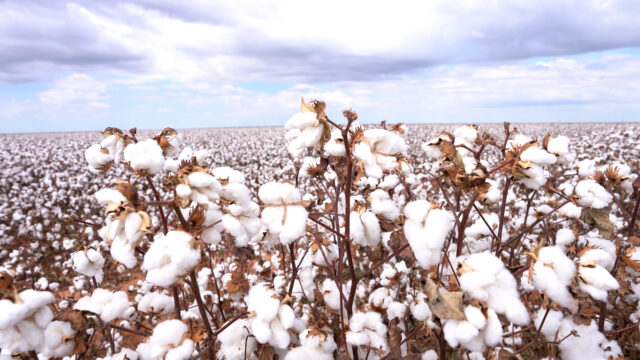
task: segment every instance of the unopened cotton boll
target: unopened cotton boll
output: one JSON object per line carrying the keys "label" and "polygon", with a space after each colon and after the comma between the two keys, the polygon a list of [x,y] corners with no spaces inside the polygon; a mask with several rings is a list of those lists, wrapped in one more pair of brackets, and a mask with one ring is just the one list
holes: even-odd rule
{"label": "unopened cotton boll", "polygon": [[580,206],[593,208],[596,209],[601,209],[606,207],[612,202],[612,197],[605,188],[600,185],[593,179],[586,180],[582,180],[575,186],[574,191],[577,196],[577,202]]}
{"label": "unopened cotton boll", "polygon": [[132,169],[152,175],[159,173],[163,170],[165,160],[163,154],[162,150],[155,140],[151,139],[149,139],[136,143],[129,144],[124,150],[124,160],[129,163]]}
{"label": "unopened cotton boll", "polygon": [[417,261],[422,268],[427,269],[432,266],[438,264],[440,260],[442,247],[447,236],[454,226],[454,220],[449,212],[435,208],[428,202],[424,200],[418,200],[409,203],[405,206],[404,213],[406,217],[404,228],[405,235],[414,254]]}
{"label": "unopened cotton boll", "polygon": [[200,260],[200,253],[197,244],[191,235],[183,231],[170,231],[166,235],[160,234],[156,235],[154,241],[144,257],[144,261],[142,267],[147,273],[146,280],[155,285],[167,287],[172,285],[195,267]]}

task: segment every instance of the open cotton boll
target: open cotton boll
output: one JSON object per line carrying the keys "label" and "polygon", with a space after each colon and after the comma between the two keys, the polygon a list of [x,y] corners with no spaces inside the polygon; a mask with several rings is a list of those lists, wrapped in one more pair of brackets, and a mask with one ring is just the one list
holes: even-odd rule
{"label": "open cotton boll", "polygon": [[129,302],[126,292],[120,291],[114,293],[104,289],[98,288],[93,291],[92,296],[86,296],[82,298],[74,305],[74,309],[92,312],[100,317],[103,321],[108,322],[121,317],[129,306]]}
{"label": "open cotton boll", "polygon": [[265,204],[261,217],[263,222],[267,227],[270,233],[277,236],[282,244],[286,245],[298,239],[304,235],[306,230],[306,222],[308,213],[303,205],[299,191],[292,184],[270,182],[260,187],[259,194],[260,200]]}
{"label": "open cotton boll", "polygon": [[577,202],[580,206],[593,208],[596,209],[601,209],[607,207],[612,200],[612,196],[608,193],[606,189],[600,185],[593,179],[581,180],[575,187],[574,190],[577,197]]}
{"label": "open cotton boll", "polygon": [[578,162],[577,165],[578,169],[578,173],[581,178],[589,178],[596,170],[596,164],[595,160],[590,159],[586,159]]}
{"label": "open cotton boll", "polygon": [[[548,311],[541,307],[537,312],[535,316],[534,323],[536,329],[540,329],[540,331],[548,340],[552,341],[554,338],[556,333],[562,324],[563,318],[563,314],[561,311],[551,310]],[[541,323],[544,319],[544,324]],[[541,324],[544,327],[540,328]]]}
{"label": "open cotton boll", "polygon": [[535,146],[531,146],[521,153],[520,158],[521,161],[529,161],[533,163],[544,165],[550,165],[556,163],[557,159],[554,155],[549,153],[546,151]]}
{"label": "open cotton boll", "polygon": [[538,254],[538,258],[533,267],[533,284],[535,288],[542,291],[554,301],[562,306],[570,309],[574,309],[576,305],[575,301],[569,292],[568,288],[576,273],[576,268],[574,262],[569,259],[560,248],[553,246],[548,246],[540,249]]}
{"label": "open cotton boll", "polygon": [[499,314],[503,314],[513,323],[520,326],[527,325],[530,320],[528,311],[521,301],[517,286],[517,282],[509,270],[505,268],[503,262],[498,258],[489,252],[484,252],[471,255],[458,265],[460,287],[467,294],[474,299],[487,302],[487,306]]}
{"label": "open cotton boll", "polygon": [[356,312],[351,318],[349,324],[349,329],[346,334],[346,340],[348,344],[359,347],[359,351],[366,350],[362,353],[363,357],[367,350],[374,348],[371,352],[375,352],[378,356],[385,356],[389,351],[389,346],[387,342],[387,328],[382,319],[382,316],[376,312],[371,311],[367,312]]}
{"label": "open cotton boll", "polygon": [[377,215],[381,215],[387,219],[394,220],[400,216],[400,210],[395,203],[390,197],[386,191],[378,189],[374,191],[369,195],[371,206],[371,211]]}
{"label": "open cotton boll", "polygon": [[163,170],[165,161],[162,150],[156,141],[152,139],[148,139],[146,140],[129,144],[124,150],[124,160],[129,163],[132,169],[151,175],[157,174]]}
{"label": "open cotton boll", "polygon": [[174,300],[171,296],[165,295],[159,292],[149,292],[142,297],[138,303],[138,310],[144,312],[155,314],[162,314],[166,315],[172,313],[174,309]]}
{"label": "open cotton boll", "polygon": [[350,233],[353,243],[365,246],[376,246],[380,243],[381,237],[381,231],[379,221],[376,215],[370,211],[366,211],[360,214],[356,211],[352,211],[350,218]]}
{"label": "open cotton boll", "polygon": [[0,299],[0,348],[5,349],[13,353],[26,352],[33,350],[39,351],[43,348],[45,340],[44,330],[52,320],[54,316],[48,306],[55,301],[54,295],[49,292],[30,290],[25,290],[18,294],[20,302],[15,303],[8,299]]}
{"label": "open cotton boll", "polygon": [[570,202],[563,206],[558,210],[558,214],[559,214],[568,218],[579,219],[582,211],[581,208]]}
{"label": "open cotton boll", "polygon": [[158,324],[154,329],[152,334],[147,343],[140,343],[135,351],[139,354],[141,360],[161,360],[165,359],[184,360],[191,358],[194,346],[193,341],[187,338],[188,326],[179,320],[167,320]]}
{"label": "open cotton boll", "polygon": [[365,130],[363,134],[369,143],[371,148],[374,153],[378,153],[386,155],[406,154],[408,147],[403,138],[396,133],[384,129],[377,128]]}
{"label": "open cotton boll", "polygon": [[70,323],[65,321],[51,321],[46,328],[44,333],[45,341],[44,343],[45,347],[44,352],[47,356],[54,357],[63,357],[71,354],[76,346],[76,343],[74,338],[77,332],[73,330]]}
{"label": "open cotton boll", "polygon": [[326,360],[330,360],[334,358],[332,353],[338,348],[331,334],[326,335],[311,329],[305,329],[300,335],[300,346],[289,351],[285,357],[285,360],[311,359]]}
{"label": "open cotton boll", "polygon": [[389,320],[397,319],[401,320],[405,318],[407,308],[406,304],[401,303],[401,302],[394,301],[388,306],[387,311],[387,316]]}
{"label": "open cotton boll", "polygon": [[113,155],[107,152],[105,153],[102,148],[99,144],[95,144],[85,150],[85,158],[89,166],[89,170],[93,173],[100,173],[109,169],[113,161]]}
{"label": "open cotton boll", "polygon": [[462,144],[469,145],[474,143],[478,137],[477,126],[466,125],[457,128],[452,132],[455,137],[455,144],[458,145]]}
{"label": "open cotton boll", "polygon": [[[340,311],[340,292],[337,286],[333,280],[328,278],[323,281],[320,287],[320,292],[322,293],[323,299],[327,306],[331,309],[335,311]],[[343,285],[343,294],[347,293],[347,289]]]}
{"label": "open cotton boll", "polygon": [[516,181],[521,183],[530,189],[537,190],[541,187],[546,183],[547,177],[543,168],[539,165],[535,163],[532,163],[529,168],[522,170],[522,173],[526,176]]}
{"label": "open cotton boll", "polygon": [[359,142],[355,144],[353,152],[353,156],[359,160],[360,160],[364,168],[365,173],[368,177],[379,178],[383,177],[383,170],[378,164],[376,160],[376,156],[372,153],[371,148],[367,143],[363,142]]}
{"label": "open cotton boll", "polygon": [[103,274],[103,266],[105,261],[103,256],[99,252],[94,249],[90,249],[83,251],[78,251],[72,255],[73,265],[74,270],[84,275],[91,277],[95,277],[98,283],[102,282]]}
{"label": "open cotton boll", "polygon": [[324,126],[317,118],[317,114],[314,112],[302,112],[294,114],[285,125],[287,132],[285,135],[285,139],[289,142],[288,147],[289,153],[295,158],[300,158],[304,151],[308,148],[316,145],[320,142],[324,130]]}
{"label": "open cotton boll", "polygon": [[340,130],[336,128],[331,131],[331,136],[328,142],[324,144],[323,148],[326,155],[331,156],[337,156],[341,157],[346,155],[346,151],[342,134]]}
{"label": "open cotton boll", "polygon": [[[593,321],[588,325],[578,325],[573,322],[572,317],[568,317],[562,320],[557,335],[557,339],[564,339],[558,346],[562,359],[573,360],[583,360],[586,356],[590,359],[608,359],[617,358],[622,355],[621,349],[616,340],[608,340],[598,329],[597,324]],[[570,335],[574,330],[579,336]],[[555,333],[553,338],[548,338],[551,342],[555,337]]]}
{"label": "open cotton boll", "polygon": [[558,246],[564,249],[564,248],[568,246],[576,240],[575,235],[571,229],[563,228],[564,229],[559,229],[556,233],[556,246]]}
{"label": "open cotton boll", "polygon": [[404,229],[405,235],[414,254],[417,261],[422,268],[427,269],[432,266],[438,264],[440,260],[442,247],[447,236],[454,226],[454,220],[449,212],[436,208],[434,209],[430,203],[424,200],[419,200],[408,203],[405,207],[404,212],[406,218]]}
{"label": "open cotton boll", "polygon": [[242,172],[226,166],[212,168],[211,172],[216,178],[218,181],[227,183],[232,184],[245,184],[245,177]]}
{"label": "open cotton boll", "polygon": [[103,204],[124,202],[127,201],[126,197],[119,191],[113,188],[103,188],[96,192],[94,196],[99,202]]}
{"label": "open cotton boll", "polygon": [[616,290],[621,286],[605,266],[613,267],[613,261],[607,252],[601,249],[591,249],[586,251],[580,256],[580,260],[578,264],[578,276],[580,288],[596,300],[607,301],[607,293],[612,290]]}
{"label": "open cotton boll", "polygon": [[245,360],[245,350],[247,354],[251,354],[256,350],[257,343],[254,337],[250,335],[248,330],[249,326],[249,321],[246,319],[239,319],[230,325],[219,334],[216,339],[220,344],[220,355],[222,355],[225,360]]}
{"label": "open cotton boll", "polygon": [[[488,214],[483,214],[484,220],[480,217],[470,226],[465,229],[465,236],[472,237],[477,239],[482,237],[491,235],[493,230],[497,233],[497,228],[499,224],[499,216],[495,213],[490,213]],[[484,222],[488,223],[491,229]]]}
{"label": "open cotton boll", "polygon": [[221,221],[224,215],[219,206],[213,203],[209,203],[206,210],[205,217],[203,224],[204,227],[208,227],[201,233],[201,238],[205,243],[210,244],[218,244],[221,239],[221,232],[225,229]]}
{"label": "open cotton boll", "polygon": [[559,161],[563,163],[567,163],[573,159],[569,151],[569,145],[570,141],[568,137],[564,136],[557,136],[559,137],[551,138],[547,143],[547,150],[548,152],[557,156]]}
{"label": "open cotton boll", "polygon": [[289,335],[288,330],[293,327],[295,320],[295,314],[293,310],[289,305],[281,304],[276,292],[266,283],[262,282],[252,286],[246,299],[247,309],[252,316],[249,321],[251,332],[259,343],[268,343],[276,348],[285,349],[290,343],[291,339]]}
{"label": "open cotton boll", "polygon": [[444,320],[444,325],[443,329],[445,339],[450,346],[455,348],[460,345],[471,351],[475,351],[482,352],[486,346],[494,346],[498,344],[502,338],[503,332],[502,326],[495,312],[491,309],[487,309],[485,314],[479,309],[471,305],[467,305],[464,309],[466,320],[458,320],[450,319]]}
{"label": "open cotton boll", "polygon": [[144,257],[144,261],[142,266],[143,270],[147,271],[146,280],[153,284],[158,286],[167,287],[172,285],[190,271],[200,261],[200,253],[197,244],[191,235],[183,231],[170,231],[166,235],[160,234],[156,235],[153,242]]}
{"label": "open cotton boll", "polygon": [[511,149],[515,146],[521,146],[530,142],[533,140],[531,137],[521,134],[517,134],[509,140],[507,144],[507,149]]}
{"label": "open cotton boll", "polygon": [[299,169],[298,176],[300,178],[306,178],[310,176],[309,171],[310,167],[311,168],[317,167],[320,163],[320,158],[314,157],[304,157]]}

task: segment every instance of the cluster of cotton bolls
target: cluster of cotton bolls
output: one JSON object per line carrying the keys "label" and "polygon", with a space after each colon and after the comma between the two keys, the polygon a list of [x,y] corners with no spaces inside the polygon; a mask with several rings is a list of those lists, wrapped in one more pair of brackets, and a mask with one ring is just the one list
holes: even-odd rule
{"label": "cluster of cotton bolls", "polygon": [[[284,138],[282,129],[246,130],[260,141],[248,141],[244,134],[222,129],[209,139],[210,132],[185,132],[184,138],[166,129],[154,139],[141,140],[113,129],[105,131],[103,140],[84,152],[89,168],[69,160],[71,170],[53,170],[55,177],[44,178],[37,170],[15,174],[17,189],[2,177],[1,186],[31,199],[54,193],[51,201],[36,200],[33,209],[7,201],[0,210],[11,221],[0,220],[0,230],[17,239],[33,232],[37,235],[27,247],[40,254],[40,239],[48,240],[51,255],[67,268],[55,273],[63,279],[76,272],[110,288],[87,291],[93,284],[80,276],[57,308],[75,308],[107,324],[121,318],[121,327],[148,334],[134,350],[123,348],[122,330],[116,331],[114,352],[109,350],[103,359],[192,358],[203,351],[204,319],[220,321],[211,327],[227,329],[216,334],[220,358],[238,359],[274,350],[282,358],[335,358],[357,347],[360,357],[381,358],[393,351],[392,327],[399,327],[406,338],[401,355],[421,353],[423,358],[433,358],[436,352],[423,346],[411,330],[426,324],[433,339],[439,332],[458,355],[464,356],[463,348],[473,351],[473,359],[487,355],[500,342],[504,330],[528,324],[530,313],[543,306],[524,292],[536,290],[563,307],[562,322],[548,342],[577,331],[594,344],[593,353],[616,356],[622,354],[596,324],[576,325],[569,314],[577,309],[575,297],[607,303],[612,292],[626,285],[615,277],[617,249],[601,228],[585,235],[594,226],[579,218],[590,211],[608,211],[615,231],[626,226],[624,216],[617,215],[613,200],[629,201],[634,169],[605,154],[591,163],[584,158],[592,150],[586,141],[612,132],[608,129],[573,139],[559,136],[539,141],[516,136],[505,151],[517,151],[515,166],[488,173],[502,158],[495,149],[478,158],[476,152],[485,138],[476,126],[462,126],[426,145],[427,155],[419,148],[420,142],[433,137],[438,128],[408,127],[367,128],[354,122],[346,140],[351,140],[353,179],[350,209],[345,205],[345,132],[330,126],[323,109],[315,102],[288,121]],[[79,332],[67,321],[39,321],[33,313],[19,319],[45,337],[32,348],[49,356],[67,356],[75,349]],[[443,318],[419,287],[419,278],[439,278],[438,288],[463,292],[472,301],[461,304],[464,320]],[[54,290],[43,265],[27,267],[31,253],[0,249],[0,263],[14,268],[21,281],[33,279],[36,287]],[[448,161],[462,170],[441,190],[430,180],[436,161],[421,162],[429,155],[442,160],[447,140],[456,152]],[[135,272],[140,256],[147,280],[128,285],[136,300],[122,292],[110,271]],[[615,163],[625,194],[611,194],[605,185],[589,176]],[[568,358],[572,347],[589,346],[571,335],[556,345]],[[137,200],[119,187],[103,188],[121,178],[136,188]],[[560,196],[550,192],[554,186],[572,202],[555,211]],[[470,192],[479,191],[478,203],[463,215]],[[524,132],[542,139],[548,128],[524,127]],[[456,181],[487,177],[487,181],[462,188]],[[82,224],[60,225],[64,213],[86,222]],[[501,199],[505,172],[516,181]],[[82,175],[76,185],[68,175],[101,172],[99,180]],[[452,270],[457,249],[464,255],[458,258],[458,283]],[[203,151],[180,149],[185,138]],[[19,325],[12,339],[29,341]],[[507,248],[492,256],[499,236]],[[161,217],[158,208],[175,199],[179,210],[166,206]],[[630,150],[621,141],[612,147],[623,154]],[[48,178],[45,188],[24,186]],[[348,327],[344,350],[339,325]],[[497,213],[501,202],[507,202],[504,220]],[[93,337],[106,349],[107,336]],[[198,281],[181,279],[194,270]],[[198,303],[194,288],[199,288],[204,304]],[[465,232],[460,246],[455,242],[459,231]],[[176,311],[185,321],[169,320]],[[535,249],[543,236],[549,245]],[[344,246],[344,233],[350,237],[351,247]],[[611,330],[613,315],[608,312],[607,325]],[[353,291],[353,307],[345,306]],[[532,225],[520,239],[515,235]],[[628,136],[628,130],[618,129],[617,134]],[[198,314],[201,305],[210,313]],[[639,257],[629,250],[628,259]],[[398,257],[384,259],[393,251]],[[88,200],[93,193],[99,202]],[[235,249],[226,247],[232,239]],[[63,207],[64,198],[73,199]],[[47,209],[44,217],[37,209]]]}

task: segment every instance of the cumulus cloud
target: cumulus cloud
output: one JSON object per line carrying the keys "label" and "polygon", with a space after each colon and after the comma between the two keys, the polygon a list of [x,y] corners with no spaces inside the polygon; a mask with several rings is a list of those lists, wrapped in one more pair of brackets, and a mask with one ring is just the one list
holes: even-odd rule
{"label": "cumulus cloud", "polygon": [[63,106],[70,105],[96,107],[108,107],[109,105],[103,101],[109,98],[107,91],[107,87],[105,83],[98,81],[85,74],[79,74],[75,73],[57,81],[51,89],[38,93],[38,98],[44,103],[57,106]]}
{"label": "cumulus cloud", "polygon": [[4,55],[0,61],[0,81],[17,82],[42,78],[59,71],[106,71],[134,74],[140,82],[152,79],[168,79],[178,81],[208,80],[232,83],[249,79],[284,79],[293,82],[368,81],[395,77],[443,64],[456,63],[470,64],[521,59],[544,56],[558,56],[619,48],[640,46],[640,3],[629,0],[591,0],[581,1],[557,0],[496,2],[476,1],[455,2],[443,0],[422,2],[408,1],[345,1],[330,0],[317,3],[290,0],[277,2],[246,0],[228,2],[148,0],[116,1],[106,3],[96,0],[86,0],[64,4],[48,1],[7,1],[0,9],[0,47]]}

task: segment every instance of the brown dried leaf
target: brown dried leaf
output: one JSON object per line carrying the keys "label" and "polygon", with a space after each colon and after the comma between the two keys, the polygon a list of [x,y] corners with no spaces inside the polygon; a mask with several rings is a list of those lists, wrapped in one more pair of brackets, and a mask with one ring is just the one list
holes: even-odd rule
{"label": "brown dried leaf", "polygon": [[426,302],[434,315],[441,319],[446,319],[465,320],[466,318],[463,311],[463,294],[461,291],[451,292],[443,292],[439,291],[438,287],[434,281],[428,278],[425,289],[428,298]]}
{"label": "brown dried leaf", "polygon": [[609,218],[609,214],[611,210],[610,207],[608,207],[601,209],[596,209],[584,207],[580,219],[593,229],[593,228],[597,228],[602,236],[609,239],[613,236],[614,228],[613,224]]}

